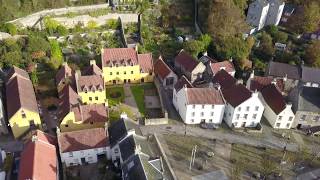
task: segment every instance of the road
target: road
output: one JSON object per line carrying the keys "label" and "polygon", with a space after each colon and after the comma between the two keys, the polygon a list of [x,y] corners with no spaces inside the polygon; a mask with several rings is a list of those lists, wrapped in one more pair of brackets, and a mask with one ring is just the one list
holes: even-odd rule
{"label": "road", "polygon": [[[230,131],[214,130],[202,129],[198,127],[178,125],[157,125],[155,126],[141,126],[140,128],[144,136],[145,135],[156,133],[161,134],[174,134],[183,135],[187,135],[211,139],[217,139],[222,141],[226,141],[230,143],[244,144],[247,145],[259,147],[267,147],[272,148],[283,149],[286,143],[283,139],[277,138],[270,139],[262,138],[257,137],[249,135],[244,135],[241,133]],[[299,151],[299,145],[294,143],[287,143],[287,150],[292,151]]]}

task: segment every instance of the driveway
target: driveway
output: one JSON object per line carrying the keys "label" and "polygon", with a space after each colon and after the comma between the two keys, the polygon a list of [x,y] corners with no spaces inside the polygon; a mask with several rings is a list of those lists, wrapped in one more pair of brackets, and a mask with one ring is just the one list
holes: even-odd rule
{"label": "driveway", "polygon": [[[253,146],[267,147],[272,148],[283,149],[286,144],[286,142],[282,139],[277,138],[267,139],[263,137],[256,137],[249,134],[247,135],[229,130],[214,130],[202,129],[198,127],[191,126],[173,125],[156,125],[154,126],[141,126],[140,128],[143,134],[146,135],[155,133],[162,134],[175,134],[184,135],[185,133],[192,136],[205,138],[212,139],[217,139],[222,141],[226,141],[230,143],[243,144]],[[299,146],[294,143],[287,143],[287,150],[294,151],[298,151]]]}

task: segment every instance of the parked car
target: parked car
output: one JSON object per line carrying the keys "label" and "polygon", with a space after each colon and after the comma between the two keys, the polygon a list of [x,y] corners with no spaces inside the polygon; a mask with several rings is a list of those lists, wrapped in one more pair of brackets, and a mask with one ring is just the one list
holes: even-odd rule
{"label": "parked car", "polygon": [[217,129],[218,127],[219,126],[213,123],[201,123],[200,126],[201,128],[206,129]]}

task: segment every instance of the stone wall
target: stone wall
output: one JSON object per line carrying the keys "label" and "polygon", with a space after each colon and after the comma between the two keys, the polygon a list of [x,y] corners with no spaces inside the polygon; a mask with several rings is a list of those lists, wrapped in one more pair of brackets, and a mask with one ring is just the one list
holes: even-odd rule
{"label": "stone wall", "polygon": [[91,11],[106,8],[110,7],[109,6],[109,4],[100,4],[98,5],[81,6],[77,7],[70,7],[54,9],[40,11],[36,13],[20,18],[7,22],[9,23],[13,23],[19,25],[23,28],[29,27],[33,27],[38,20],[42,17],[46,16],[61,15],[66,14],[71,12],[74,13],[81,13],[85,11]]}
{"label": "stone wall", "polygon": [[85,27],[88,23],[88,22],[92,21],[96,22],[98,26],[100,26],[106,24],[107,20],[113,19],[116,20],[120,18],[122,23],[137,23],[138,21],[138,15],[136,14],[123,14],[113,13],[109,13],[109,14],[97,17],[92,17],[88,15],[84,15],[78,16],[72,18],[64,17],[60,17],[52,18],[57,21],[61,24],[68,28],[72,28],[73,27],[79,23],[83,24]]}

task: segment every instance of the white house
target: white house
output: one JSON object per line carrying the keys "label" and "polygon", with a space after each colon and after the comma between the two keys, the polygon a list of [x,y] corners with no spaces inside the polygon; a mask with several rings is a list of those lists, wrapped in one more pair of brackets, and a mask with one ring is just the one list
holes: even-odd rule
{"label": "white house", "polygon": [[162,59],[160,56],[159,58],[154,64],[154,72],[156,76],[165,88],[166,87],[172,88],[175,83],[177,82],[178,78],[177,76],[170,68]]}
{"label": "white house", "polygon": [[249,5],[249,7],[246,20],[248,24],[252,26],[258,30],[262,29],[264,26],[269,25],[278,25],[280,21],[283,11],[285,4],[282,0],[256,0]]}
{"label": "white house", "polygon": [[216,89],[212,87],[208,88],[197,88],[191,87],[186,84],[179,84],[175,86],[173,97],[173,102],[174,106],[184,122],[184,123],[189,124],[212,123],[217,124],[221,124],[223,116],[225,106],[224,101],[221,94],[220,89]]}
{"label": "white house", "polygon": [[292,108],[292,104],[287,104],[284,99],[282,95],[274,84],[270,84],[262,89],[261,91],[260,98],[263,103],[265,107],[264,113],[263,114],[264,116],[273,128],[280,129],[290,129],[292,126],[294,119],[295,116],[291,108]]}
{"label": "white house", "polygon": [[92,129],[88,129],[76,131],[60,133],[58,129],[57,135],[58,133],[58,141],[61,159],[62,163],[65,163],[67,167],[77,165],[81,165],[95,163],[98,161],[98,158],[105,158],[110,159],[110,150],[108,134],[104,128],[96,128]]}
{"label": "white house", "polygon": [[239,128],[246,127],[255,127],[259,124],[264,110],[264,106],[258,96],[260,94],[257,92],[250,92],[244,85],[240,84],[234,84],[234,85],[226,89],[221,90],[226,101],[226,107],[224,115],[224,119],[226,123],[227,123],[229,127]]}
{"label": "white house", "polygon": [[198,80],[199,80],[203,79],[203,75],[206,69],[206,67],[202,62],[198,61],[182,49],[176,57],[174,62],[175,68],[178,72],[186,76],[192,83]]}

